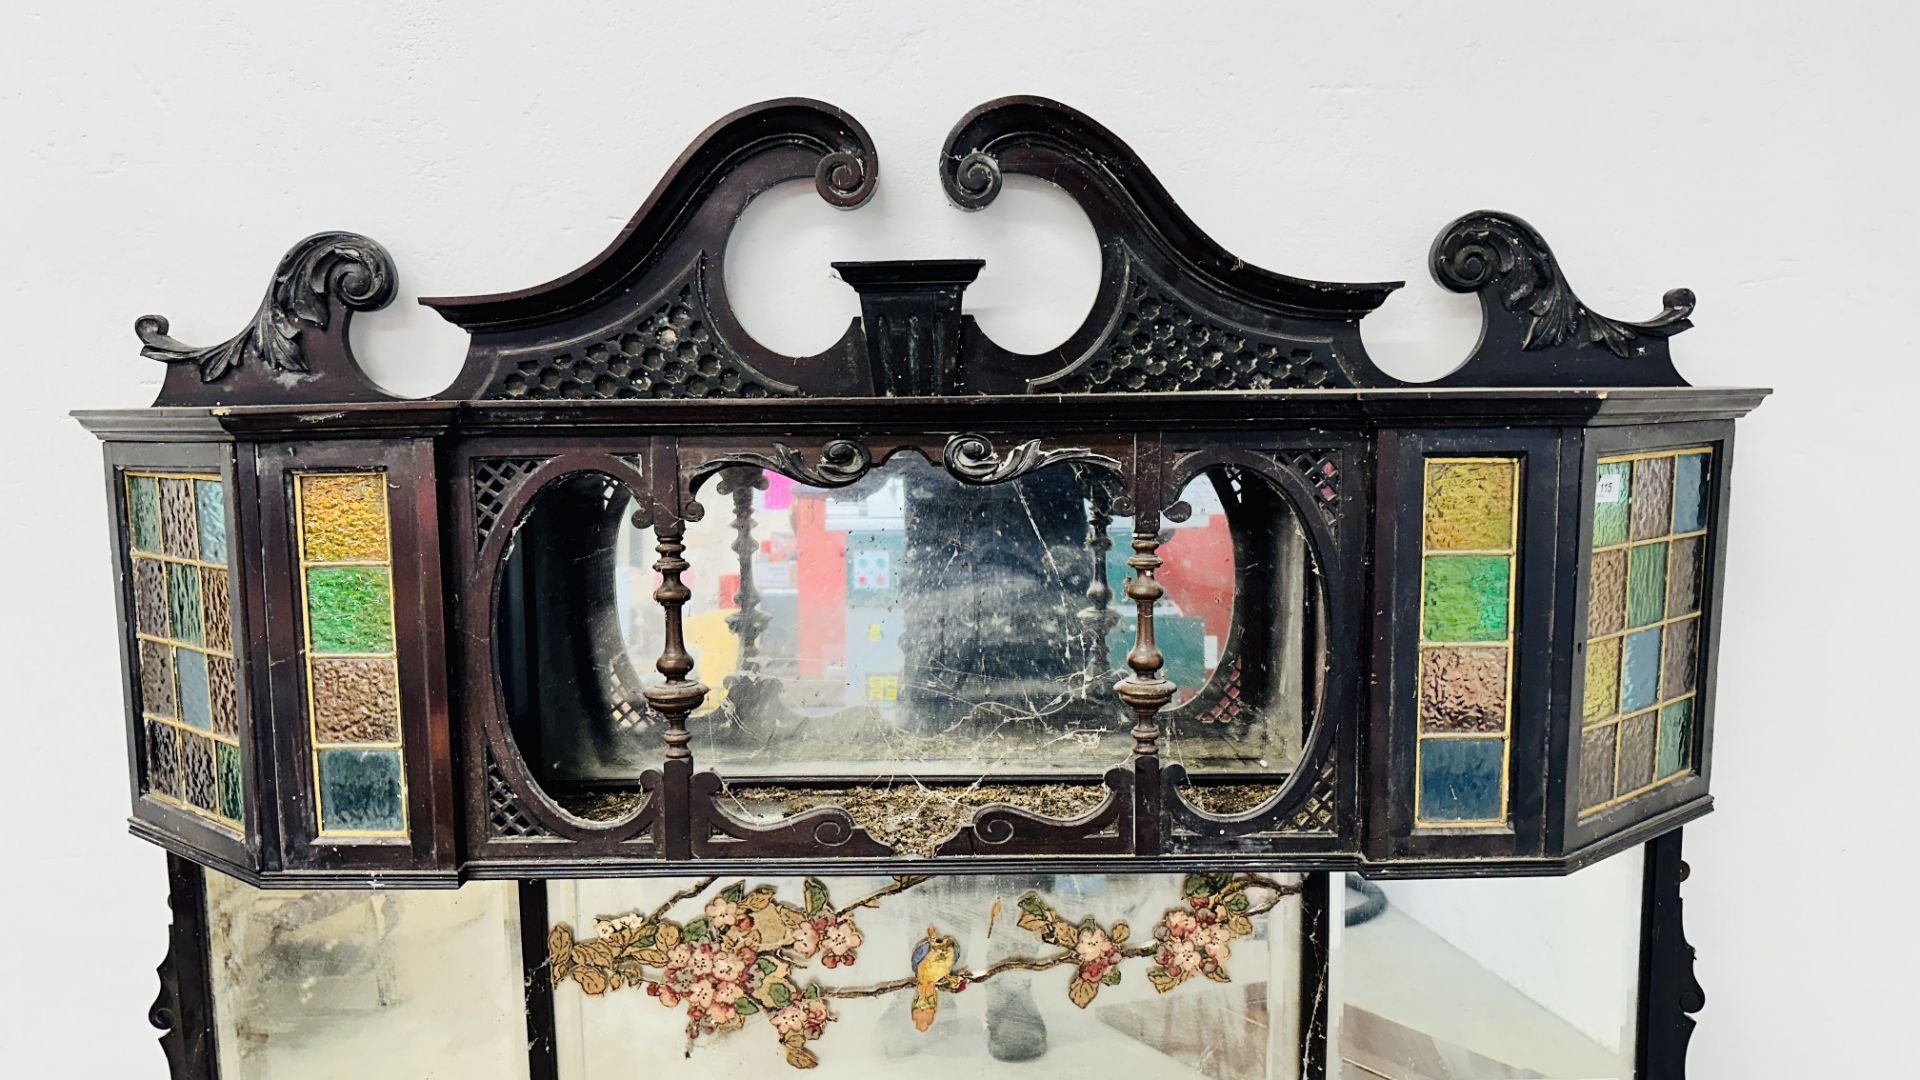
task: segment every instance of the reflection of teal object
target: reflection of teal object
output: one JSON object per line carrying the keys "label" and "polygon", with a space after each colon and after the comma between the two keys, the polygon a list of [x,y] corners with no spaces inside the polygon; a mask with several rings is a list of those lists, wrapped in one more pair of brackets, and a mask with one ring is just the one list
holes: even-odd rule
{"label": "reflection of teal object", "polygon": [[850,598],[881,602],[898,594],[902,586],[901,576],[905,566],[905,537],[903,532],[854,530],[846,534],[845,564],[847,577],[846,586]]}
{"label": "reflection of teal object", "polygon": [[[1181,689],[1197,689],[1206,681],[1204,620],[1194,616],[1156,614],[1154,621],[1156,643],[1165,658],[1162,675]],[[1123,618],[1108,637],[1110,664],[1115,671],[1128,672],[1126,657],[1136,639],[1132,605],[1126,604],[1117,609]]]}

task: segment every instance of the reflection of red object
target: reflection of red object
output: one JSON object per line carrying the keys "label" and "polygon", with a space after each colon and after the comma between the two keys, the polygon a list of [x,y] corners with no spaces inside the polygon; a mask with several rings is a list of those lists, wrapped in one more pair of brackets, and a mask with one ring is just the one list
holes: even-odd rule
{"label": "reflection of red object", "polygon": [[768,511],[777,511],[787,509],[793,501],[795,494],[795,483],[790,477],[770,472],[765,474],[767,487],[762,497],[761,508]]}
{"label": "reflection of red object", "polygon": [[720,575],[718,582],[718,588],[720,599],[720,610],[733,610],[737,608],[737,597],[740,581],[740,576],[737,572]]}
{"label": "reflection of red object", "polygon": [[1206,634],[1214,636],[1223,646],[1230,630],[1234,593],[1233,548],[1225,514],[1216,513],[1202,526],[1174,529],[1170,538],[1157,552],[1166,561],[1156,575],[1168,599],[1176,604],[1183,615],[1201,617]]}
{"label": "reflection of red object", "polygon": [[799,676],[804,679],[823,676],[830,667],[845,665],[846,562],[845,535],[825,528],[826,500],[825,492],[801,490],[793,492],[792,517],[795,532]]}

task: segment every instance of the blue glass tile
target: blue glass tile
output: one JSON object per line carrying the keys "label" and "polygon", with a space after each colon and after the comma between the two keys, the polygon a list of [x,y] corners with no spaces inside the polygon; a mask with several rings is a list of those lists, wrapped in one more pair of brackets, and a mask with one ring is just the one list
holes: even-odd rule
{"label": "blue glass tile", "polygon": [[1698,531],[1706,527],[1708,466],[1710,454],[1688,454],[1676,458],[1674,502],[1674,532],[1679,533]]}
{"label": "blue glass tile", "polygon": [[1631,712],[1650,707],[1657,700],[1661,657],[1661,632],[1658,628],[1629,634],[1625,640],[1622,669],[1621,712]]}
{"label": "blue glass tile", "polygon": [[401,755],[396,750],[323,749],[318,751],[322,831],[371,832],[401,832],[406,828],[401,786]]}
{"label": "blue glass tile", "polygon": [[1426,822],[1493,821],[1501,815],[1502,781],[1505,740],[1498,738],[1442,738],[1422,740],[1420,747],[1420,776],[1419,817]]}
{"label": "blue glass tile", "polygon": [[205,654],[186,649],[175,649],[181,722],[200,730],[212,731],[212,719],[207,658]]}
{"label": "blue glass tile", "polygon": [[214,481],[200,481],[196,483],[199,530],[200,559],[208,562],[223,563],[227,562],[226,525],[226,512],[223,485]]}

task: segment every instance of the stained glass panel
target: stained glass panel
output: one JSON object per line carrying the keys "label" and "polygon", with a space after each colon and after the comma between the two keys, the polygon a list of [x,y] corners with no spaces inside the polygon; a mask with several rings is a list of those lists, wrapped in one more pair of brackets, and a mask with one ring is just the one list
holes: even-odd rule
{"label": "stained glass panel", "polygon": [[405,824],[400,755],[397,750],[370,750],[335,748],[322,748],[317,753],[319,767],[321,819],[328,831],[342,833],[394,833],[404,830]]}
{"label": "stained glass panel", "polygon": [[1507,649],[1497,648],[1441,646],[1421,651],[1421,721],[1423,732],[1500,732],[1505,730],[1508,686]]}
{"label": "stained glass panel", "polygon": [[1421,741],[1420,814],[1422,821],[1432,823],[1493,821],[1502,817],[1506,742],[1505,738],[1435,738]]}
{"label": "stained glass panel", "polygon": [[389,653],[393,648],[392,601],[388,573],[385,567],[353,566],[314,566],[307,569],[307,606],[312,649],[319,654]]}

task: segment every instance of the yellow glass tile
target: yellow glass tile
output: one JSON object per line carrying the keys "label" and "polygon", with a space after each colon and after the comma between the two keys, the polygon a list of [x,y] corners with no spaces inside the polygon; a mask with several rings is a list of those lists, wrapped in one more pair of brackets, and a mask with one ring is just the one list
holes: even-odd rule
{"label": "yellow glass tile", "polygon": [[301,508],[305,559],[310,562],[356,561],[360,560],[385,561],[389,554],[385,479],[383,474],[314,474],[301,477]]}
{"label": "yellow glass tile", "polygon": [[1427,464],[1425,499],[1425,546],[1430,550],[1504,550],[1512,547],[1514,463],[1480,461],[1450,462],[1435,459]]}
{"label": "yellow glass tile", "polygon": [[1621,638],[1615,637],[1592,643],[1589,647],[1585,679],[1583,717],[1587,723],[1613,716],[1618,710],[1621,651]]}

